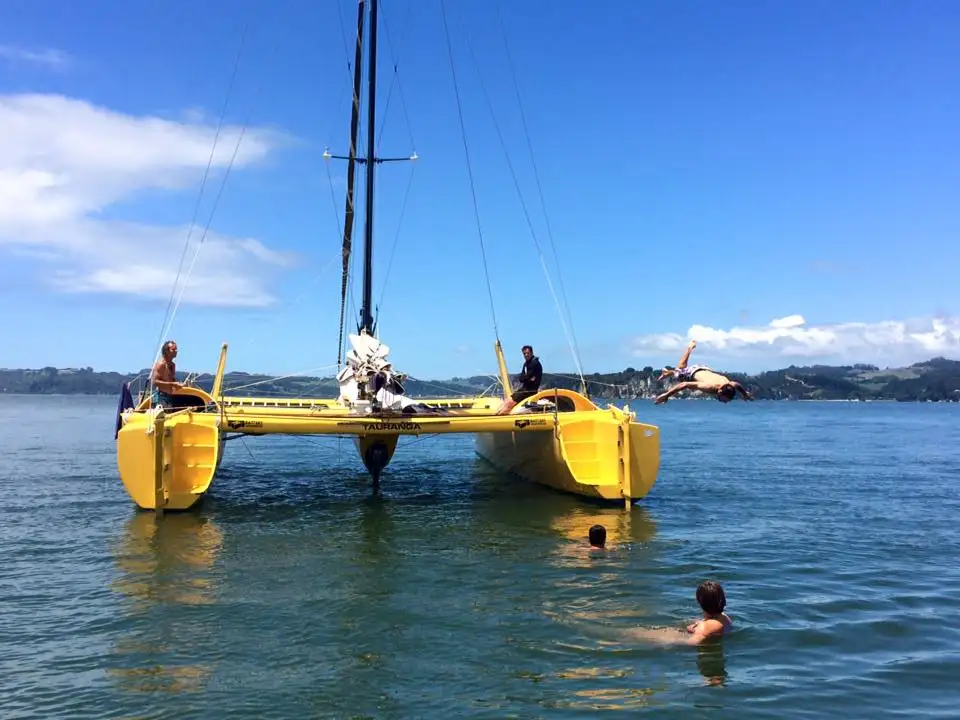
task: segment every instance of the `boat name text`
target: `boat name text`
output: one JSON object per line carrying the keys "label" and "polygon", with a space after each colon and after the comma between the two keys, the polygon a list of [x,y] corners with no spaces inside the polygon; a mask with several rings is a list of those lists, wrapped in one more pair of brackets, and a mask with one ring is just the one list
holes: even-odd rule
{"label": "boat name text", "polygon": [[420,424],[412,422],[383,422],[379,423],[363,423],[363,429],[366,431],[374,431],[378,430],[385,431],[410,432],[420,432],[422,428]]}

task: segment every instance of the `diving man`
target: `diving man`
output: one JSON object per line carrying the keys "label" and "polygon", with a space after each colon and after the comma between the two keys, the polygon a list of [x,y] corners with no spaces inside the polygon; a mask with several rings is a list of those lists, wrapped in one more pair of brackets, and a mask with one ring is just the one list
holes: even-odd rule
{"label": "diving man", "polygon": [[675,369],[664,367],[658,379],[659,381],[669,377],[677,378],[678,382],[665,392],[656,397],[655,404],[661,404],[665,402],[673,395],[685,389],[698,390],[705,393],[715,395],[720,402],[726,403],[735,398],[738,390],[744,400],[753,400],[753,398],[741,384],[703,365],[688,367],[688,362],[691,354],[696,345],[696,340],[691,340]]}

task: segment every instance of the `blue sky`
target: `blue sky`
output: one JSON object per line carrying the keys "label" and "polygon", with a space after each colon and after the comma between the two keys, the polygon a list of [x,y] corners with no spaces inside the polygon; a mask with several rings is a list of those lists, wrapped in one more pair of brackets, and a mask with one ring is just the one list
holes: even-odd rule
{"label": "blue sky", "polygon": [[[519,370],[521,344],[533,344],[548,371],[571,372],[576,367],[506,160],[511,163],[559,298],[560,286],[547,226],[549,222],[585,373],[673,363],[689,338],[698,339],[697,359],[719,367],[750,370],[813,362],[872,362],[883,366],[960,353],[960,305],[958,301],[960,128],[960,5],[949,2],[639,2],[588,9],[583,2],[516,3],[447,0],[445,4],[499,334],[512,370]],[[150,365],[159,343],[179,264],[224,103],[227,111],[179,282],[183,281],[237,144],[239,148],[167,336],[178,339],[182,369],[213,370],[221,342],[230,342],[229,369],[274,373],[329,372],[336,362],[345,163],[323,163],[322,152],[346,152],[356,3],[221,1],[150,6],[102,1],[52,4],[13,0],[0,5],[0,298],[5,310],[0,367],[83,366],[129,372]],[[439,0],[381,3],[379,100],[380,154],[420,158],[377,168],[374,297],[382,296],[379,331],[396,367],[420,378],[494,372],[494,332]],[[359,308],[364,174],[359,171],[349,322],[354,329]],[[498,18],[502,18],[547,207],[541,207]]]}

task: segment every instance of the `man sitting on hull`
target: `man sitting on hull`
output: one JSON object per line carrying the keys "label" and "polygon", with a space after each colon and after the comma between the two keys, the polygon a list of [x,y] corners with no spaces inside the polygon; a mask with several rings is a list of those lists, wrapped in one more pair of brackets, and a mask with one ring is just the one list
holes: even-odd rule
{"label": "man sitting on hull", "polygon": [[524,345],[522,351],[525,361],[518,379],[520,387],[504,403],[498,411],[497,415],[508,414],[520,402],[529,397],[533,396],[539,389],[542,379],[542,366],[539,359],[534,355],[532,346]]}

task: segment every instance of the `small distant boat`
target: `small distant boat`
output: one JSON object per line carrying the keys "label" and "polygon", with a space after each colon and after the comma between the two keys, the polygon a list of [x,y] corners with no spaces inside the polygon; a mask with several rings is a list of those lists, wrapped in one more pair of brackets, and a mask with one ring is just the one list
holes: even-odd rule
{"label": "small distant boat", "polygon": [[[365,165],[367,183],[363,299],[357,332],[348,336],[351,349],[337,377],[341,393],[335,398],[238,397],[224,394],[222,387],[228,348],[223,344],[211,392],[188,385],[176,396],[174,409],[153,407],[149,391],[135,401],[128,395],[121,401],[117,418],[117,461],[122,482],[136,506],[158,512],[189,509],[209,491],[223,457],[226,439],[244,435],[331,435],[351,437],[372,480],[372,491],[379,492],[382,473],[393,457],[400,435],[467,433],[476,435],[476,452],[501,471],[566,492],[627,505],[647,495],[656,481],[660,461],[659,428],[637,421],[635,412],[610,405],[601,409],[583,393],[561,388],[544,389],[519,403],[509,415],[495,414],[512,387],[499,338],[494,345],[504,397],[414,399],[404,395],[403,378],[388,361],[389,349],[376,335],[372,312],[373,182],[375,165],[383,161],[417,158],[377,158],[374,153],[377,3],[359,0],[357,47],[349,156],[324,156],[348,161],[347,206],[344,234],[344,267],[348,261],[353,220],[354,171],[357,163]],[[356,156],[364,18],[369,9],[368,141],[365,159]]]}

